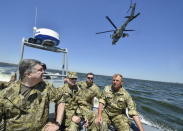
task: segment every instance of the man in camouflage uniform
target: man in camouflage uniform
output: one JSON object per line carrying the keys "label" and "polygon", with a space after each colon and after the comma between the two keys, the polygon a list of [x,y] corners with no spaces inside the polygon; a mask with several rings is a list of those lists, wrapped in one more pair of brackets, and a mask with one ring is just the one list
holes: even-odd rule
{"label": "man in camouflage uniform", "polygon": [[98,86],[93,82],[94,76],[94,74],[92,73],[87,73],[86,77],[86,81],[81,81],[76,84],[82,89],[79,92],[78,96],[77,97],[76,101],[78,105],[77,113],[78,115],[79,116],[85,119],[88,123],[86,124],[90,125],[87,127],[88,131],[93,130],[91,131],[97,130],[95,126],[95,122],[94,121],[96,117],[96,113],[93,110],[93,105],[94,99],[95,97],[99,99],[100,95],[100,90]]}
{"label": "man in camouflage uniform", "polygon": [[[68,75],[66,79],[64,80],[65,82],[64,86],[63,86],[58,89],[62,89],[60,90],[64,91],[64,94],[62,98],[63,100],[61,101],[65,101],[65,108],[63,124],[62,125],[64,125],[65,131],[77,131],[79,127],[79,125],[77,123],[73,122],[72,118],[75,114],[76,116],[76,110],[78,106],[76,102],[76,96],[78,95],[78,91],[81,89],[76,85],[77,79],[77,74],[74,72],[68,72]],[[60,116],[58,113],[57,116],[56,121],[58,121],[61,125],[60,117]],[[58,106],[57,110],[60,110]]]}
{"label": "man in camouflage uniform", "polygon": [[[40,131],[44,125],[48,122],[49,106],[50,101],[55,102],[59,105],[62,96],[62,92],[59,92],[57,88],[55,88],[50,84],[42,80],[42,76],[44,72],[44,71],[41,65],[41,62],[36,60],[30,59],[26,59],[22,61],[21,61],[19,65],[19,72],[20,80],[15,82],[11,84],[5,89],[0,92],[0,123],[4,125],[0,125],[1,129],[1,130],[12,131]],[[60,128],[56,125],[55,126],[56,128]]]}
{"label": "man in camouflage uniform", "polygon": [[[118,74],[114,74],[112,78],[113,78],[112,85],[110,86],[106,86],[99,101],[99,105],[98,116],[96,120],[96,123],[101,124],[102,130],[107,131],[108,129],[108,127],[111,123],[117,130],[118,131],[129,131],[130,129],[130,122],[125,113],[126,108],[128,108],[128,115],[133,118],[133,119],[136,123],[140,131],[143,131],[143,128],[137,113],[136,109],[135,104],[128,92],[122,87],[123,83],[123,79],[122,75]],[[103,109],[103,113],[102,111]]]}

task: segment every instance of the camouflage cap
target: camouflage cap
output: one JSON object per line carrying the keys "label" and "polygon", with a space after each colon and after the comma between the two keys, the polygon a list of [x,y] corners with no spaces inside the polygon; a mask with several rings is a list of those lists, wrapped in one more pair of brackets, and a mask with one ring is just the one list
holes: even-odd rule
{"label": "camouflage cap", "polygon": [[75,72],[68,72],[68,73],[67,77],[70,78],[78,78],[77,75],[77,73]]}

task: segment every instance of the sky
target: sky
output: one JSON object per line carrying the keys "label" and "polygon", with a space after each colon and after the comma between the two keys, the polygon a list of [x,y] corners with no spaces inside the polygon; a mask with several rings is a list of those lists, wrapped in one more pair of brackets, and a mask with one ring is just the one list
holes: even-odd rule
{"label": "sky", "polygon": [[[183,14],[183,0],[132,0],[132,1],[137,3],[136,11],[142,13],[127,26],[127,29],[134,29],[134,32],[129,32],[129,37],[120,39],[117,43],[117,45],[112,45],[110,35],[113,33],[108,33],[97,35],[96,32],[104,31],[113,29],[112,25],[105,19],[105,16],[109,16],[117,27],[121,26],[125,20],[124,16],[129,15],[130,12],[126,12],[129,8],[131,0],[14,0],[1,0],[0,3],[0,56],[0,62],[18,63],[20,58],[20,47],[23,36],[25,38],[32,37],[32,30],[35,25],[35,9],[37,8],[36,28],[48,28],[54,30],[60,34],[60,41],[59,48],[68,48],[69,67],[69,71],[84,72],[82,73],[91,72],[102,75],[112,75],[115,73],[121,73],[126,78],[142,79],[147,80],[183,83]],[[55,53],[51,54],[41,50],[25,47],[25,51],[24,58],[32,58],[40,60],[48,65],[46,67],[57,69],[61,66],[61,59],[60,55]]]}

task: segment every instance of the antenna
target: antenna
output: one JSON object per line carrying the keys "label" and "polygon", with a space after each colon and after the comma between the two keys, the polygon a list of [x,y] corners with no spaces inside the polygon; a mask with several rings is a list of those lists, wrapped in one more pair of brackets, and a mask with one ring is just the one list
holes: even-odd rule
{"label": "antenna", "polygon": [[33,37],[35,33],[37,28],[36,25],[37,27],[37,7],[35,7],[35,23],[33,24],[35,24],[33,28]]}
{"label": "antenna", "polygon": [[35,9],[35,26],[33,27],[36,27],[37,23],[37,6]]}

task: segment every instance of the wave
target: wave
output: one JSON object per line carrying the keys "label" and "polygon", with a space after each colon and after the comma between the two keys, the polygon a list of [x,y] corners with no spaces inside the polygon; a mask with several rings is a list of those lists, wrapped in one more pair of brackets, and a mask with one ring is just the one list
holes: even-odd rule
{"label": "wave", "polygon": [[15,72],[17,68],[18,67],[9,67],[5,66],[7,67],[0,67],[0,81],[9,81],[11,77]]}
{"label": "wave", "polygon": [[145,91],[139,90],[135,89],[137,90],[131,89],[127,89],[127,92],[128,90],[130,94],[139,95],[144,94],[148,95],[152,95],[153,93],[149,91],[147,91],[143,90]]}
{"label": "wave", "polygon": [[143,103],[148,105],[149,103],[152,107],[156,105],[158,106],[156,106],[158,110],[159,109],[165,109],[166,111],[169,110],[174,110],[172,111],[178,113],[183,114],[183,108],[179,107],[179,106],[174,104],[168,103],[165,101],[158,100],[150,98],[148,98],[140,96],[136,96],[134,99],[137,101],[139,101]]}
{"label": "wave", "polygon": [[158,128],[169,130],[173,130],[178,129],[176,130],[180,130],[183,128],[179,125],[183,125],[183,119],[182,115],[183,113],[183,109],[177,105],[169,103],[162,101],[149,98],[141,97],[140,96],[136,97],[137,104],[146,121],[150,122],[151,126],[153,125],[154,126]]}
{"label": "wave", "polygon": [[0,81],[4,81],[8,82],[10,80],[11,76],[11,74],[1,74],[0,72]]}

